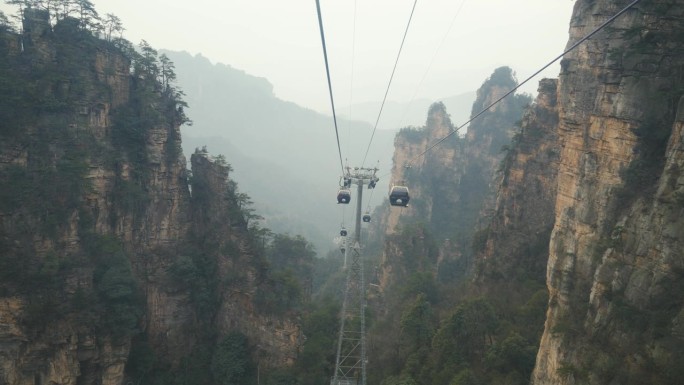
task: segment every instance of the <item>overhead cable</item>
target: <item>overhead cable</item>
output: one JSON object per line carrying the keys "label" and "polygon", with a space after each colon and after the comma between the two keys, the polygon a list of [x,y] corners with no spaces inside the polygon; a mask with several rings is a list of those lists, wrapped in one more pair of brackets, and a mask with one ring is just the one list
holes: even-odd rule
{"label": "overhead cable", "polygon": [[355,0],[354,3],[353,31],[352,34],[352,47],[351,66],[350,87],[349,104],[349,108],[347,128],[347,143],[351,148],[351,134],[352,118],[353,96],[354,74],[355,57],[356,35],[357,8],[357,0]]}
{"label": "overhead cable", "polygon": [[336,116],[330,73],[325,39],[321,11],[320,4],[319,0],[316,0],[317,11],[321,38],[325,64],[327,79],[334,123],[335,132],[336,136],[339,158],[342,175],[344,175],[344,168],[342,159],[342,155],[340,143],[338,126]]}
{"label": "overhead cable", "polygon": [[409,19],[404,33],[397,57],[395,61],[394,67],[390,77],[386,91],[374,126],[371,137],[369,141],[367,149],[362,162],[362,168],[364,166],[369,151],[381,116],[392,81],[394,75],[396,70],[399,58],[401,54],[404,43],[410,26],[417,2],[417,0],[415,0],[413,5]]}
{"label": "overhead cable", "polygon": [[634,1],[603,23],[598,27],[578,41],[540,69],[527,78],[518,85],[496,100],[472,117],[467,121],[430,146],[424,151],[407,162],[406,166],[409,167],[416,160],[426,154],[426,153],[440,144],[448,138],[455,134],[461,129],[487,111],[492,107],[514,92],[530,80],[568,53],[590,38],[628,10],[642,0],[634,0]]}
{"label": "overhead cable", "polygon": [[412,103],[415,99],[419,91],[437,56],[439,52],[444,44],[460,13],[466,0],[462,0],[455,14],[452,19],[450,24],[446,32],[437,48],[434,53],[427,67],[427,68],[417,86],[408,104],[403,113],[398,125],[396,125],[400,127],[403,123]]}

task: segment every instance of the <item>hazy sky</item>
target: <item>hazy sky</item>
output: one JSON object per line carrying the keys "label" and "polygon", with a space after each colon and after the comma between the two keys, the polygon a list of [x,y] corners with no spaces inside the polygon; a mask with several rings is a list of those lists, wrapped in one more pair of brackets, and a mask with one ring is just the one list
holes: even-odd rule
{"label": "hazy sky", "polygon": [[[200,53],[212,61],[227,64],[253,75],[267,78],[274,86],[275,96],[326,113],[330,110],[315,0],[185,0],[92,0],[100,14],[113,13],[121,19],[126,29],[123,36],[134,43],[144,39],[156,49],[184,50],[193,54]],[[474,90],[499,66],[508,65],[516,71],[518,79],[522,80],[562,52],[567,42],[570,16],[574,0],[419,0],[387,100],[406,102],[414,98],[429,98],[433,100]],[[320,0],[322,11],[336,105],[382,100],[414,1],[410,0]],[[533,94],[540,78],[534,79],[524,90]],[[559,67],[555,64],[543,75],[557,77]]]}

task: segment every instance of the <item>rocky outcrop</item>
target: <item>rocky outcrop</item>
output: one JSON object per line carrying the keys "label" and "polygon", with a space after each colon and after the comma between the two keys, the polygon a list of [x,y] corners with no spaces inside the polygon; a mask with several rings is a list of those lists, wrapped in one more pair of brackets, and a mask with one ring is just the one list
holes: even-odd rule
{"label": "rocky outcrop", "polygon": [[[389,211],[385,228],[388,235],[396,232],[400,217],[415,217],[419,215],[425,218],[431,218],[432,206],[431,200],[435,195],[423,193],[427,186],[418,182],[422,168],[438,168],[459,176],[464,155],[459,142],[459,136],[453,133],[455,128],[452,123],[443,104],[439,103],[430,107],[425,127],[421,129],[407,128],[401,131],[395,138],[395,149],[390,185],[403,185],[410,184],[410,192],[413,202],[407,207]],[[452,134],[451,138],[424,156],[422,154],[429,146]]]}
{"label": "rocky outcrop", "polygon": [[259,310],[255,300],[259,290],[270,290],[263,284],[267,274],[265,263],[252,249],[247,236],[247,222],[244,217],[234,215],[239,209],[240,202],[235,199],[234,183],[229,180],[229,167],[220,160],[211,160],[206,153],[197,152],[190,157],[193,173],[193,196],[192,213],[195,237],[200,239],[204,242],[216,244],[216,265],[218,277],[224,277],[216,290],[220,298],[216,313],[216,327],[223,336],[235,330],[242,331],[257,347],[255,353],[258,357],[259,363],[265,367],[279,367],[293,365],[304,339],[297,317],[268,314]]}
{"label": "rocky outcrop", "polygon": [[502,177],[497,194],[496,202],[492,219],[488,226],[477,234],[474,241],[474,247],[478,249],[476,279],[486,287],[496,281],[507,281],[513,279],[531,279],[538,282],[544,282],[548,253],[548,241],[555,217],[554,212],[556,193],[558,162],[560,151],[556,129],[558,124],[557,79],[544,79],[539,83],[538,94],[535,103],[526,110],[521,121],[521,131],[514,136],[512,144],[508,146],[502,164]]}
{"label": "rocky outcrop", "polygon": [[[534,207],[516,207],[533,204],[534,198],[520,197],[523,186],[511,187],[507,197],[501,199],[495,212],[495,194],[503,173],[515,168],[521,173],[516,178],[534,183],[546,183],[545,178],[532,176],[545,159],[534,159],[535,142],[544,142],[536,137],[527,137],[527,131],[538,133],[550,131],[555,110],[555,82],[545,86],[545,98],[540,98],[534,111],[525,116],[530,126],[523,128],[527,148],[511,150],[510,142],[525,108],[531,101],[527,95],[513,95],[491,105],[517,85],[512,69],[503,67],[496,70],[480,89],[473,107],[473,119],[465,135],[458,135],[442,103],[431,105],[425,127],[404,129],[397,135],[392,179],[394,183],[406,184],[410,188],[411,198],[408,208],[388,207],[385,241],[377,271],[378,285],[374,286],[368,301],[375,317],[369,333],[370,354],[378,360],[379,371],[388,382],[461,383],[523,383],[516,378],[528,377],[532,369],[534,344],[529,341],[538,340],[543,320],[544,295],[536,297],[542,300],[527,304],[519,299],[527,293],[511,285],[500,290],[487,291],[471,285],[475,257],[492,262],[507,260],[506,245],[492,246],[488,256],[476,255],[473,248],[473,236],[485,230],[492,217],[502,218],[499,227],[526,227],[519,219],[534,212]],[[506,371],[494,352],[510,349],[514,345],[516,359]],[[524,252],[527,239],[515,244],[512,236],[505,241]],[[514,325],[530,320],[538,326],[522,329]],[[540,271],[533,291],[543,288],[543,275]],[[506,268],[498,265],[486,279]],[[505,319],[506,326],[497,331],[497,323]],[[491,243],[500,241],[491,234]],[[552,214],[545,225],[550,227]],[[507,277],[500,280],[520,281]],[[413,167],[404,168],[407,161]]]}
{"label": "rocky outcrop", "polygon": [[[459,199],[452,194],[445,194],[449,188],[455,186],[462,174],[465,154],[462,145],[462,140],[456,133],[443,104],[438,103],[431,105],[425,127],[421,129],[409,128],[404,129],[395,137],[395,150],[390,185],[407,185],[410,190],[411,200],[408,207],[392,207],[380,214],[379,226],[385,230],[385,246],[378,276],[380,288],[385,289],[395,282],[403,280],[410,274],[411,266],[421,265],[421,270],[425,269],[436,274],[436,261],[417,262],[417,258],[424,259],[435,259],[428,256],[431,247],[425,242],[424,229],[408,230],[416,222],[426,225],[431,222],[436,201],[442,204],[444,199]],[[422,154],[429,146],[450,135],[451,137],[424,156]],[[440,184],[424,183],[434,177],[443,179]],[[406,264],[407,259],[413,263]]]}
{"label": "rocky outcrop", "polygon": [[6,384],[29,384],[40,383],[73,384],[80,380],[87,383],[120,384],[124,378],[124,370],[130,347],[129,343],[119,341],[115,343],[108,339],[100,339],[93,335],[87,335],[79,333],[77,324],[67,321],[50,325],[38,339],[22,324],[27,305],[24,299],[11,297],[0,300],[0,343],[2,347],[0,351],[0,379]]}
{"label": "rocky outcrop", "polygon": [[[551,235],[547,277],[550,299],[546,322],[533,379],[535,384],[677,383],[681,381],[681,347],[683,343],[680,327],[684,299],[681,251],[684,239],[681,215],[682,209],[681,145],[684,85],[680,71],[684,63],[683,25],[684,4],[668,1],[651,1],[638,4],[590,40],[582,44],[563,59],[559,83],[559,143],[561,147],[554,227]],[[577,1],[571,23],[570,42],[576,41],[626,5],[627,1]]]}
{"label": "rocky outcrop", "polygon": [[401,263],[403,252],[397,247],[404,239],[416,237],[418,243],[424,243],[425,238],[420,235],[426,229],[435,245],[424,244],[425,251],[437,248],[435,261],[425,264],[428,270],[448,281],[455,281],[462,278],[472,267],[471,239],[476,229],[485,225],[492,212],[500,163],[503,157],[502,147],[508,144],[515,130],[515,122],[520,119],[523,109],[530,99],[523,95],[514,95],[487,109],[494,102],[517,85],[511,68],[501,67],[486,81],[478,91],[476,100],[473,106],[473,115],[482,112],[478,119],[471,123],[465,136],[460,136],[451,122],[444,106],[440,103],[434,104],[429,110],[425,128],[404,128],[396,137],[391,184],[407,184],[412,197],[408,208],[390,208],[379,222],[386,230],[388,238],[383,257],[380,277],[381,287],[385,287],[393,280],[402,280],[408,275]]}
{"label": "rocky outcrop", "polygon": [[[229,166],[221,159],[198,153],[192,160],[192,181],[179,145],[183,105],[148,73],[131,72],[131,56],[113,42],[99,40],[68,20],[51,28],[45,13],[28,11],[23,36],[0,30],[2,46],[0,73],[16,96],[2,99],[3,125],[0,129],[0,244],[0,384],[87,384],[119,385],[128,381],[139,381],[154,370],[166,375],[191,358],[194,349],[203,342],[210,349],[222,338],[235,331],[245,334],[262,369],[292,365],[303,340],[296,313],[271,315],[256,306],[254,297],[269,275],[262,259],[253,249],[243,205],[228,174]],[[149,58],[135,56],[134,67],[150,66]],[[13,42],[23,39],[24,51],[18,50]],[[211,356],[201,364],[209,367]]]}

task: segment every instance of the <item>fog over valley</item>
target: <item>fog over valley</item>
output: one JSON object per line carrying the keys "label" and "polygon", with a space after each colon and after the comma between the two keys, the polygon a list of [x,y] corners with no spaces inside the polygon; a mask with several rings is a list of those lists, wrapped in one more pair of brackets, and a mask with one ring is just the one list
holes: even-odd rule
{"label": "fog over valley", "polygon": [[684,376],[684,18],[684,0],[434,0],[314,1],[5,0],[0,3],[0,385],[680,385]]}

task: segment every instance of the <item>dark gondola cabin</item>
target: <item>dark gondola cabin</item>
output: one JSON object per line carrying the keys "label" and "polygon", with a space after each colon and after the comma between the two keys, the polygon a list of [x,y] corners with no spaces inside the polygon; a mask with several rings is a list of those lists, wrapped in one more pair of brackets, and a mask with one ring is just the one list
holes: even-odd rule
{"label": "dark gondola cabin", "polygon": [[366,213],[367,214],[364,214],[362,218],[363,222],[366,222],[367,223],[371,221],[371,217],[370,214]]}
{"label": "dark gondola cabin", "polygon": [[408,187],[404,186],[393,186],[390,193],[389,199],[392,206],[400,206],[407,207],[410,199]]}
{"label": "dark gondola cabin", "polygon": [[349,203],[351,199],[351,195],[350,190],[342,188],[338,191],[337,198],[338,205],[339,204],[347,204]]}
{"label": "dark gondola cabin", "polygon": [[343,227],[340,232],[340,235],[343,236],[347,236],[347,234],[348,234],[346,229]]}

